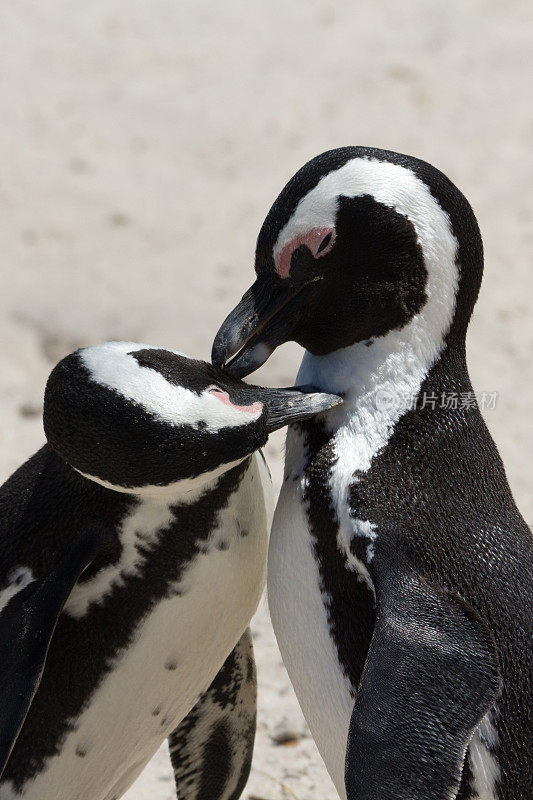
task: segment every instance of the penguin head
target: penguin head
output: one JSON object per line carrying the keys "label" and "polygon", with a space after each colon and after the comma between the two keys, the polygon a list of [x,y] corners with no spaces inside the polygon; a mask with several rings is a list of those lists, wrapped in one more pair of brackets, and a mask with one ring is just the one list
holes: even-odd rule
{"label": "penguin head", "polygon": [[59,456],[78,472],[110,488],[131,492],[158,487],[223,472],[265,444],[269,433],[289,423],[317,414],[339,403],[339,397],[295,389],[271,389],[247,385],[205,362],[191,359],[176,352],[133,343],[111,342],[77,351],[63,359],[52,371],[45,390],[44,429],[49,443]]}
{"label": "penguin head", "polygon": [[213,344],[213,363],[227,366],[234,375],[242,377],[259,367],[277,346],[288,340],[296,341],[314,355],[325,355],[360,342],[368,343],[420,321],[417,335],[431,339],[436,347],[447,337],[463,340],[480,284],[483,260],[481,239],[473,211],[459,190],[439,170],[415,158],[373,148],[351,147],[326,152],[307,163],[286,185],[268,213],[257,240],[255,268],[258,278],[223,324]]}

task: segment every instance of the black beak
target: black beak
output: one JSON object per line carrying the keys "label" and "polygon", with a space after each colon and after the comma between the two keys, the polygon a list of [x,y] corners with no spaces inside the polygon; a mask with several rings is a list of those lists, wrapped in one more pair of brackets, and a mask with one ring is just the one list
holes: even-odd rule
{"label": "black beak", "polygon": [[338,396],[314,391],[312,387],[295,387],[290,389],[264,388],[259,389],[258,397],[266,405],[266,427],[269,434],[287,425],[319,414],[342,403],[342,399]]}
{"label": "black beak", "polygon": [[239,303],[224,321],[215,338],[212,350],[212,363],[225,369],[232,375],[239,378],[245,377],[260,367],[280,344],[290,340],[299,320],[311,286],[317,279],[296,285],[290,285],[265,270],[261,272],[256,281],[244,295]]}

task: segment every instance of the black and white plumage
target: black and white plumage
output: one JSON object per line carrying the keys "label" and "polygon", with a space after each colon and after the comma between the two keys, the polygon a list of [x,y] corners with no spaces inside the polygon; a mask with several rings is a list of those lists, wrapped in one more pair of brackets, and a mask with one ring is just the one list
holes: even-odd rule
{"label": "black and white plumage", "polygon": [[256,243],[256,282],[224,323],[214,343],[212,360],[240,376],[251,373],[282,341],[295,340],[307,349],[297,379],[344,395],[344,404],[325,418],[292,426],[288,432],[285,480],[275,514],[269,551],[268,581],[271,615],[283,658],[310,727],[340,796],[355,800],[524,800],[532,794],[532,671],[533,539],[514,503],[499,455],[473,398],[465,357],[465,333],[479,289],[483,266],[482,242],[473,212],[459,190],[437,169],[414,158],[376,149],[354,147],[331,151],[312,160],[291,179],[271,208]]}
{"label": "black and white plumage", "polygon": [[45,393],[44,427],[49,442],[13,475],[0,490],[0,739],[0,799],[77,800],[113,800],[124,793],[165,738],[169,738],[180,799],[235,800],[248,777],[255,730],[255,671],[248,625],[263,588],[269,523],[270,478],[260,449],[271,430],[340,402],[335,397],[290,390],[262,389],[235,380],[210,365],[173,352],[132,343],[108,343],[69,355],[52,371]]}

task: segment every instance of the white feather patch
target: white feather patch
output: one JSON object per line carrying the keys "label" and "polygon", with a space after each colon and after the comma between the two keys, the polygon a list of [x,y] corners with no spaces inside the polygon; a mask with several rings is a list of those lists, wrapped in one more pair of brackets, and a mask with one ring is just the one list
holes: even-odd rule
{"label": "white feather patch", "polygon": [[494,752],[498,744],[498,734],[493,722],[493,712],[488,712],[482,719],[471,740],[468,749],[468,755],[473,777],[472,784],[473,796],[474,800],[499,800],[496,787],[500,777],[500,768]]}
{"label": "white feather patch", "polygon": [[217,398],[206,390],[199,395],[183,386],[172,384],[158,371],[141,365],[134,357],[128,354],[134,351],[157,348],[139,343],[109,342],[80,351],[80,357],[94,381],[115,391],[128,400],[138,404],[155,417],[173,425],[187,425],[196,426],[205,422],[207,431],[216,431],[221,428],[239,426],[258,418],[262,411],[244,412],[228,404],[221,403]]}
{"label": "white feather patch", "polygon": [[6,586],[0,590],[0,613],[14,596],[23,590],[27,586],[34,581],[33,571],[29,568],[24,566],[20,566],[15,568],[8,574]]}

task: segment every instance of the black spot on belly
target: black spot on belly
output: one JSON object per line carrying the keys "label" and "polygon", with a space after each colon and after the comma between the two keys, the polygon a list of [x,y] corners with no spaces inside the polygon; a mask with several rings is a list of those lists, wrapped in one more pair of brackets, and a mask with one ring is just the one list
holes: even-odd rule
{"label": "black spot on belly", "polygon": [[152,716],[157,717],[161,712],[161,708],[159,705],[152,710]]}
{"label": "black spot on belly", "polygon": [[165,716],[161,719],[160,726],[160,727],[164,727],[167,725],[168,721],[168,717],[166,716]]}
{"label": "black spot on belly", "polygon": [[223,551],[225,551],[229,549],[229,545],[227,541],[223,540],[222,540],[218,542],[217,546],[218,550]]}
{"label": "black spot on belly", "polygon": [[168,659],[165,663],[164,668],[169,671],[174,671],[177,669],[178,663],[177,659]]}
{"label": "black spot on belly", "polygon": [[76,748],[75,753],[77,757],[84,758],[88,753],[90,748],[88,746],[84,745],[78,745]]}

